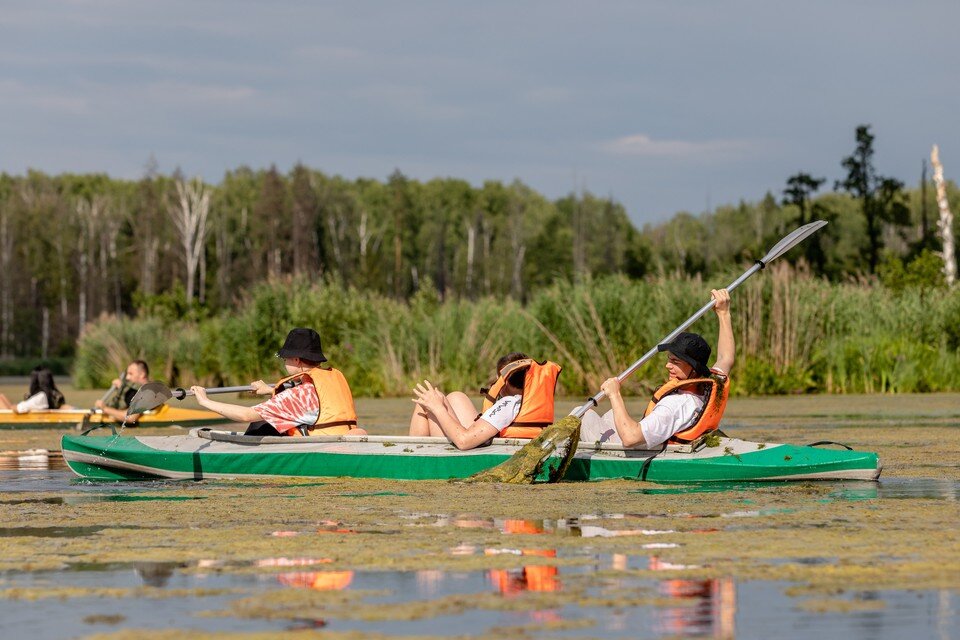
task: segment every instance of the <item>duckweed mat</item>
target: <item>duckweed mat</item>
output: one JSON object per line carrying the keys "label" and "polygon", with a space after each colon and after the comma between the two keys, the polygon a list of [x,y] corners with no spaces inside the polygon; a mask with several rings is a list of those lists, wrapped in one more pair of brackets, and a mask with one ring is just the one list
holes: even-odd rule
{"label": "duckweed mat", "polygon": [[[0,600],[11,602],[129,601],[188,596],[204,604],[202,617],[297,626],[308,637],[319,620],[374,624],[415,620],[482,619],[497,612],[580,611],[582,616],[540,616],[524,624],[503,626],[513,637],[592,636],[589,620],[638,608],[697,606],[702,601],[663,592],[665,580],[680,589],[722,590],[724,585],[776,584],[800,616],[882,615],[889,592],[960,592],[960,425],[948,404],[917,403],[912,419],[903,407],[879,420],[852,410],[837,418],[812,405],[786,418],[775,414],[765,398],[751,415],[746,409],[732,415],[724,430],[736,437],[802,444],[827,439],[878,452],[885,468],[880,483],[805,482],[671,487],[636,481],[524,486],[427,481],[405,482],[369,479],[324,479],[318,481],[110,483],[58,482],[56,490],[46,491],[34,481],[28,491],[8,491],[0,502]],[[219,575],[225,582],[217,588],[136,586],[66,583],[56,577],[100,567],[163,571],[185,576]],[[482,575],[486,590],[470,593],[439,591],[411,598],[370,587],[370,576],[406,571],[428,584],[431,576]],[[108,639],[174,637],[190,624],[171,620],[169,630],[126,629],[122,606],[113,611],[92,611],[83,631]],[[374,629],[324,631],[324,638],[380,637]],[[268,637],[234,629],[220,633],[191,632],[191,637]],[[43,433],[14,433],[1,436],[39,439],[22,443],[35,449]],[[490,633],[496,622],[475,633]]]}

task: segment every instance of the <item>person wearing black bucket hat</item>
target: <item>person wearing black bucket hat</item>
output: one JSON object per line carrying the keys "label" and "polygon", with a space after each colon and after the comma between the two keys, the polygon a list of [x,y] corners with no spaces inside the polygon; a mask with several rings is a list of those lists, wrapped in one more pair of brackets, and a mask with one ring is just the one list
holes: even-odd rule
{"label": "person wearing black bucket hat", "polygon": [[638,421],[631,417],[622,398],[620,380],[615,377],[607,380],[600,386],[611,404],[611,410],[602,416],[590,410],[583,416],[580,441],[621,444],[626,447],[652,449],[662,444],[678,433],[695,425],[704,414],[707,399],[699,388],[713,388],[709,385],[695,385],[696,380],[714,381],[722,389],[726,388],[728,374],[735,361],[735,345],[732,327],[729,293],[724,289],[711,291],[719,324],[717,354],[717,360],[712,368],[707,365],[712,349],[700,335],[686,332],[678,334],[672,341],[658,345],[658,351],[667,352],[668,356],[665,366],[668,374],[668,381],[654,396],[655,400],[644,417]]}
{"label": "person wearing black bucket hat", "polygon": [[251,383],[252,390],[259,395],[273,395],[270,399],[253,407],[249,407],[210,400],[202,386],[191,387],[200,405],[238,422],[250,422],[246,435],[274,436],[283,435],[362,435],[367,432],[357,427],[357,418],[352,395],[345,377],[337,369],[319,366],[328,360],[323,354],[320,336],[315,330],[308,328],[293,328],[276,354],[281,359],[288,375],[272,386],[260,380]]}
{"label": "person wearing black bucket hat", "polygon": [[319,334],[315,330],[308,328],[294,328],[288,334],[282,347],[277,353],[278,358],[297,358],[317,364],[328,361],[322,352],[322,347]]}

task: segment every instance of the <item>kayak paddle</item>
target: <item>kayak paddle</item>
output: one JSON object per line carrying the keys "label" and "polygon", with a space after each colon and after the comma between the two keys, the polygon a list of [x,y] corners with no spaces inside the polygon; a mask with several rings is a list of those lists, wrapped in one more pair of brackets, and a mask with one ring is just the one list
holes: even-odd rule
{"label": "kayak paddle", "polygon": [[[602,390],[584,404],[556,423],[543,429],[542,433],[500,465],[474,475],[470,480],[515,483],[520,484],[533,482],[550,456],[559,451],[562,455],[561,464],[549,473],[549,482],[560,481],[576,452],[582,416],[606,396]],[[783,238],[743,274],[725,288],[730,293],[754,274],[820,229],[827,225],[827,221],[815,221],[800,227]],[[702,316],[716,304],[712,299],[657,344],[668,343]],[[622,382],[659,352],[655,346],[616,377]]]}
{"label": "kayak paddle", "polygon": [[[120,385],[118,386],[113,386],[112,383],[110,387],[99,400],[99,402],[106,403],[107,401],[113,394],[118,392],[122,388],[126,378],[126,373],[124,372],[119,375]],[[90,411],[99,411],[96,408],[96,402],[94,408]]]}
{"label": "kayak paddle", "polygon": [[[182,400],[186,397],[196,395],[192,391],[179,388],[173,390],[158,382],[148,382],[141,387],[131,401],[127,411],[127,415],[139,414],[158,407],[173,398]],[[251,385],[241,386],[206,388],[207,394],[217,394],[247,392],[254,390]]]}

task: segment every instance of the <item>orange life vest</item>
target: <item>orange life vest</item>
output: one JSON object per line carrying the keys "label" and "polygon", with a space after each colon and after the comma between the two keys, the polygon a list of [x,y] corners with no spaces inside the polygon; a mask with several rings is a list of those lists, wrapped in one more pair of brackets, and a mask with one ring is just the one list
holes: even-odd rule
{"label": "orange life vest", "polygon": [[[319,401],[319,412],[313,428],[310,428],[311,435],[344,435],[357,426],[357,416],[352,395],[348,384],[342,373],[336,369],[324,369],[317,367],[305,373],[295,374],[279,380],[274,389],[274,396],[290,388],[286,383],[298,381],[302,383],[305,378],[312,382]],[[302,435],[297,428],[286,433],[295,436]]]}
{"label": "orange life vest", "polygon": [[682,380],[670,380],[655,391],[644,413],[644,417],[650,414],[660,400],[668,394],[682,390],[695,392],[706,401],[700,414],[691,426],[673,435],[670,441],[690,442],[706,432],[717,429],[723,414],[729,393],[728,376],[713,373],[710,377]]}
{"label": "orange life vest", "polygon": [[542,429],[554,421],[554,398],[557,379],[563,367],[551,361],[538,362],[532,359],[522,359],[510,363],[504,367],[499,378],[488,390],[480,389],[484,395],[483,412],[491,407],[498,398],[509,376],[520,369],[527,368],[520,409],[514,421],[500,432],[500,437],[511,438],[534,438],[539,435]]}

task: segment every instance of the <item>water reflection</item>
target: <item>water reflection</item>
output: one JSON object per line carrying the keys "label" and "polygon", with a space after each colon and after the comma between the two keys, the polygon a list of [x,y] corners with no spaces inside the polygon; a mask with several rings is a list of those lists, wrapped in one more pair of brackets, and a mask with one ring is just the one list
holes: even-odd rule
{"label": "water reflection", "polygon": [[[737,603],[735,582],[731,578],[696,580],[681,578],[661,580],[657,588],[660,595],[675,603],[656,608],[654,628],[659,634],[682,637],[691,635],[715,638],[733,638],[735,634],[735,624]],[[653,571],[671,571],[690,567],[665,562],[656,557],[650,557],[649,568]]]}
{"label": "water reflection", "polygon": [[134,562],[133,565],[135,571],[145,585],[160,588],[166,587],[171,578],[174,574],[175,570],[184,566],[178,563],[162,562]]}
{"label": "water reflection", "polygon": [[59,452],[51,452],[45,449],[31,449],[20,451],[6,451],[0,452],[0,470],[10,471],[15,470],[27,471],[44,470],[64,470],[68,468]]}
{"label": "water reflection", "polygon": [[353,580],[354,572],[346,569],[345,571],[290,572],[277,574],[276,578],[279,583],[289,587],[302,588],[307,588],[321,591],[342,590],[347,588]]}
{"label": "water reflection", "polygon": [[[523,566],[517,569],[462,571],[311,571],[311,566],[328,562],[326,558],[287,557],[267,558],[254,562],[257,567],[287,569],[279,574],[217,571],[197,572],[204,567],[223,569],[238,565],[222,560],[206,560],[191,564],[141,562],[125,564],[73,566],[70,570],[3,575],[6,587],[52,589],[55,596],[61,588],[135,588],[144,585],[171,592],[167,597],[123,600],[123,612],[131,628],[170,628],[172,619],[183,632],[249,631],[279,632],[285,629],[328,628],[342,633],[396,635],[442,635],[462,633],[464,628],[479,636],[496,635],[496,629],[516,625],[592,620],[582,634],[593,638],[754,637],[857,637],[898,638],[906,636],[952,638],[958,621],[955,593],[946,590],[851,592],[837,597],[861,601],[881,599],[883,608],[812,615],[797,605],[803,601],[785,595],[789,582],[750,581],[738,584],[729,578],[691,579],[678,571],[691,568],[650,557],[648,567],[659,579],[636,576],[631,565],[637,556],[618,554],[596,556],[596,564],[558,568],[550,563],[559,555],[553,550],[536,548],[516,550]],[[233,599],[277,589],[292,589],[377,591],[357,604],[403,604],[451,596],[465,597],[490,591],[517,601],[506,610],[470,609],[454,613],[442,608],[413,619],[357,620],[339,605],[325,607],[324,618],[287,620],[206,615],[202,612],[230,610]],[[116,613],[116,599],[44,597],[40,592],[35,600],[0,599],[0,618],[29,638],[66,637],[74,634],[86,617],[103,625]],[[591,573],[600,570],[623,573],[587,590],[592,604],[575,602],[532,610],[524,607],[543,607],[540,597],[523,602],[524,592],[546,594],[563,590],[561,574]],[[616,605],[619,596],[639,596],[645,603],[634,606]],[[553,637],[548,629],[530,631],[530,638]],[[216,595],[218,588],[233,592]]]}

